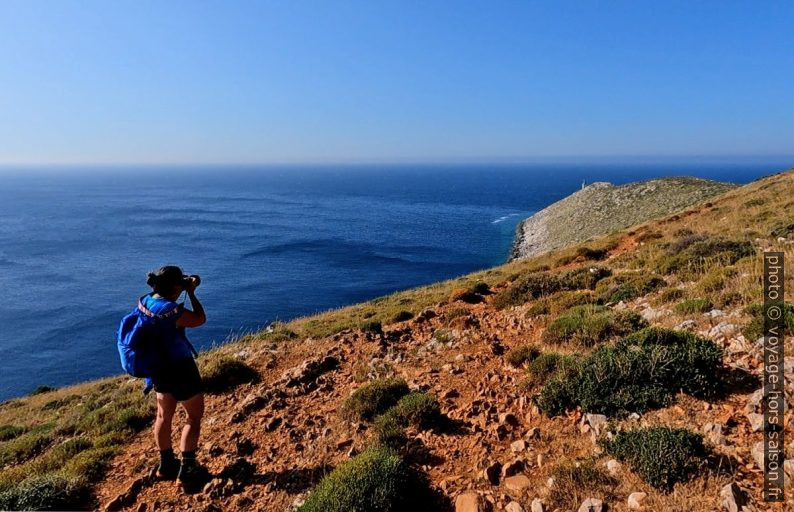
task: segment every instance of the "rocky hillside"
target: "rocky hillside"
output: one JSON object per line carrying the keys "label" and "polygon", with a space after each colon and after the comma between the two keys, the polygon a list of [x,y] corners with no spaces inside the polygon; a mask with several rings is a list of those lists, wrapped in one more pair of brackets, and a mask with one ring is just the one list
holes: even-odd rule
{"label": "rocky hillside", "polygon": [[656,179],[617,186],[604,182],[593,183],[542,210],[519,224],[510,259],[525,258],[580,242],[675,212],[730,190],[734,185],[708,180],[685,177]]}
{"label": "rocky hillside", "polygon": [[[760,342],[760,250],[781,250],[794,262],[794,170],[715,196],[706,204],[581,244],[460,278],[283,324],[200,356],[209,395],[199,457],[212,473],[205,485],[191,490],[152,475],[158,457],[151,440],[152,399],[140,396],[140,382],[123,376],[0,403],[0,509],[216,510],[383,511],[645,511],[786,510],[762,502],[762,355]],[[787,402],[794,406],[794,358],[786,358]],[[785,439],[794,439],[794,408],[785,414]],[[788,302],[794,287],[791,264],[785,276]],[[794,307],[787,312],[788,333],[794,332]],[[787,336],[786,351],[794,354],[794,338]],[[794,503],[794,489],[788,484],[787,499]],[[793,459],[785,467],[793,477]]]}

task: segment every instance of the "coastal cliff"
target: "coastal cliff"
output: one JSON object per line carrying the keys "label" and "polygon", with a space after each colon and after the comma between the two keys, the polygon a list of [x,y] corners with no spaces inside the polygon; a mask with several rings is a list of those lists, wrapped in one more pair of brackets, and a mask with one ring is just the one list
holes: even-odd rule
{"label": "coastal cliff", "polygon": [[732,184],[688,177],[670,177],[632,183],[616,186],[606,182],[596,182],[547,207],[517,225],[516,236],[511,252],[510,260],[530,257],[647,221],[654,218],[672,213],[734,188]]}

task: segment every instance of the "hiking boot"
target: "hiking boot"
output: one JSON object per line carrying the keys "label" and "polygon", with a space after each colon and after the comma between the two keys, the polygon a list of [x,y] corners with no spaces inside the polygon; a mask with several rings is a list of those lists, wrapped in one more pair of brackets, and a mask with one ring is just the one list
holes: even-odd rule
{"label": "hiking boot", "polygon": [[187,492],[194,491],[201,488],[209,479],[209,472],[205,467],[200,465],[193,459],[183,459],[178,472],[177,478]]}
{"label": "hiking boot", "polygon": [[162,459],[157,469],[157,477],[164,480],[174,480],[177,478],[180,468],[180,464],[178,460],[174,457],[170,458],[166,458]]}

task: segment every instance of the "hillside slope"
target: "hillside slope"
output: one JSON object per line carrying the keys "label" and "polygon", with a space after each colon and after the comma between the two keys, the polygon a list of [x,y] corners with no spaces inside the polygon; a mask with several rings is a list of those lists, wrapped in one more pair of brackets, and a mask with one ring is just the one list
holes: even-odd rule
{"label": "hillside slope", "polygon": [[[519,510],[576,511],[587,498],[602,500],[614,511],[629,511],[637,501],[648,511],[721,511],[724,499],[749,500],[754,510],[785,510],[761,503],[763,479],[757,463],[759,384],[762,361],[756,305],[760,299],[761,250],[780,250],[794,257],[794,170],[734,189],[700,206],[580,245],[521,260],[486,271],[280,325],[200,356],[209,391],[200,457],[214,475],[206,487],[188,495],[175,484],[146,476],[158,458],[151,439],[152,400],[141,397],[139,382],[123,376],[0,403],[0,508],[103,508],[113,510],[379,510]],[[794,432],[794,414],[790,408],[785,423],[787,440]],[[787,301],[791,300],[794,272],[786,272]],[[794,359],[786,358],[786,377],[793,375]],[[792,354],[794,339],[788,336],[785,348]],[[420,502],[405,503],[408,495],[422,497]],[[786,381],[790,405],[794,383]]]}
{"label": "hillside slope", "polygon": [[525,258],[580,242],[672,213],[730,190],[734,185],[708,180],[685,177],[672,177],[655,179],[616,186],[606,182],[596,182],[547,207],[517,225],[516,236],[511,253],[511,259]]}

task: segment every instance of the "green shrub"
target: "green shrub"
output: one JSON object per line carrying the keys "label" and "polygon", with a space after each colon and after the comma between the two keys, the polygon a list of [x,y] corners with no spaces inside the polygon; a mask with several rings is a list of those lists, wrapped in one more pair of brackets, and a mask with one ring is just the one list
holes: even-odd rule
{"label": "green shrub", "polygon": [[544,383],[553,375],[558,373],[564,373],[573,371],[578,361],[577,356],[555,353],[542,353],[528,364],[527,375],[524,382],[524,387],[533,388]]}
{"label": "green shrub", "polygon": [[[753,304],[745,308],[745,313],[751,315],[752,319],[744,328],[742,332],[746,339],[753,341],[763,336],[764,328],[764,313],[762,304]],[[785,331],[788,336],[794,331],[794,305],[785,302],[783,309],[783,321],[785,325]]]}
{"label": "green shrub", "polygon": [[472,285],[471,291],[476,294],[485,295],[490,293],[490,288],[488,284],[484,282],[480,281]]}
{"label": "green shrub", "polygon": [[48,454],[53,456],[58,459],[65,460],[73,457],[79,453],[92,447],[93,443],[85,438],[79,437],[67,440],[53,448]]}
{"label": "green shrub", "polygon": [[561,289],[568,290],[594,289],[598,282],[612,275],[611,269],[604,267],[584,267],[568,271],[560,275]]}
{"label": "green shrub", "polygon": [[657,275],[653,274],[645,274],[623,273],[601,280],[596,287],[595,291],[598,296],[600,301],[604,303],[615,303],[632,299],[649,293],[665,285],[664,279]]}
{"label": "green shrub", "polygon": [[377,335],[383,334],[382,323],[376,320],[370,320],[362,323],[360,329],[366,333]]}
{"label": "green shrub", "polygon": [[615,311],[603,306],[587,305],[573,307],[559,316],[548,326],[543,335],[543,340],[548,343],[560,344],[565,343],[572,343],[581,347],[590,347],[615,337],[624,335],[637,330],[647,325],[644,319],[638,314],[632,311]]}
{"label": "green shrub", "polygon": [[381,415],[376,418],[373,425],[373,429],[377,446],[387,448],[394,450],[400,450],[406,443],[408,439],[404,428],[395,416],[387,413]]}
{"label": "green shrub", "polygon": [[362,386],[351,394],[345,401],[342,407],[342,414],[351,419],[371,421],[376,416],[383,413],[396,404],[401,398],[409,393],[408,385],[404,380],[396,378],[374,380]]}
{"label": "green shrub", "polygon": [[25,428],[23,427],[12,425],[2,425],[0,428],[0,441],[7,441],[15,438],[25,432]]}
{"label": "green shrub", "polygon": [[586,267],[569,271],[559,275],[548,271],[531,273],[522,276],[504,290],[495,295],[493,302],[494,307],[502,309],[508,307],[522,304],[534,299],[545,297],[560,291],[567,291],[583,289],[593,289],[598,282],[611,274],[611,270],[604,267]]}
{"label": "green shrub", "polygon": [[84,480],[73,480],[54,474],[39,476],[32,476],[23,481],[18,487],[0,493],[0,510],[68,510],[83,509],[90,498],[90,490]]}
{"label": "green shrub", "polygon": [[297,511],[301,512],[393,512],[428,509],[426,493],[427,485],[394,451],[379,447],[368,449],[351,460],[342,463],[323,479],[308,497],[306,501]]}
{"label": "green shrub", "polygon": [[594,461],[588,460],[577,463],[571,462],[564,462],[555,466],[552,471],[555,492],[552,501],[553,507],[565,509],[576,509],[583,500],[589,497],[595,497],[607,501],[613,501],[614,497],[613,489],[617,486],[618,482],[607,473],[603,468],[597,467]]}
{"label": "green shrub", "polygon": [[549,296],[538,300],[530,306],[526,313],[528,317],[533,316],[552,314],[556,314],[575,306],[580,305],[596,303],[596,297],[590,290],[576,290],[574,291],[563,291],[555,293]]}
{"label": "green shrub", "polygon": [[43,432],[32,431],[5,442],[0,447],[0,466],[11,464],[20,463],[25,461],[40,453],[53,442],[53,437],[50,429]]}
{"label": "green shrub", "polygon": [[232,389],[242,384],[249,383],[258,382],[260,378],[259,373],[254,368],[237,358],[227,356],[211,360],[202,369],[202,377],[205,391],[209,393],[221,393]]}
{"label": "green shrub", "polygon": [[32,396],[47,393],[57,390],[57,388],[46,385],[39,385],[29,394]]}
{"label": "green shrub", "polygon": [[296,333],[289,329],[282,323],[278,322],[274,322],[264,331],[256,335],[257,339],[261,341],[276,342],[282,342],[294,339],[298,336]]}
{"label": "green shrub", "polygon": [[701,298],[695,298],[693,299],[684,300],[675,306],[675,311],[681,314],[686,314],[703,313],[709,311],[714,307],[710,300]]}
{"label": "green shrub", "polygon": [[652,486],[670,492],[676,483],[685,481],[704,466],[708,454],[701,435],[682,428],[658,427],[646,427],[619,433],[610,440],[602,440],[602,445],[608,453],[629,465],[631,469]]}
{"label": "green shrub", "polygon": [[413,426],[420,429],[424,429],[431,428],[438,425],[441,418],[440,406],[436,397],[422,392],[412,392],[402,397],[393,407],[387,411],[385,415],[391,415],[401,426]]}
{"label": "green shrub", "polygon": [[666,405],[674,394],[681,391],[699,398],[711,398],[718,392],[720,385],[715,375],[721,366],[722,350],[712,342],[691,333],[651,327],[626,336],[613,347],[603,346],[582,360],[573,370],[564,375],[555,375],[543,388],[538,398],[538,406],[550,415],[559,415],[580,405],[583,411],[612,415],[633,412],[641,412]]}
{"label": "green shrub", "polygon": [[682,299],[685,295],[685,290],[678,288],[668,288],[661,291],[657,299],[657,304],[665,304]]}
{"label": "green shrub", "polygon": [[706,237],[702,235],[692,235],[677,240],[666,247],[666,253],[656,261],[657,270],[663,274],[669,274],[683,272],[699,273],[708,269],[710,264],[731,265],[743,258],[754,255],[756,251],[749,241],[733,240],[720,237]]}
{"label": "green shrub", "polygon": [[415,315],[409,311],[404,310],[395,314],[392,318],[392,323],[396,323],[406,321],[412,319]]}
{"label": "green shrub", "polygon": [[457,307],[459,308],[454,308],[444,313],[443,316],[444,321],[447,325],[452,320],[459,317],[463,316],[467,316],[469,313],[469,309],[462,307]]}
{"label": "green shrub", "polygon": [[62,470],[64,474],[76,478],[84,478],[90,481],[98,481],[103,477],[113,455],[115,455],[117,448],[113,447],[106,447],[102,448],[95,448],[83,451],[73,457],[67,461]]}
{"label": "green shrub", "polygon": [[555,273],[545,272],[535,272],[520,276],[517,280],[512,283],[505,289],[495,295],[492,303],[494,307],[501,309],[522,304],[530,300],[545,296],[558,291],[562,288],[559,277]]}
{"label": "green shrub", "polygon": [[513,348],[506,354],[505,359],[511,366],[518,368],[529,362],[530,362],[540,355],[540,351],[536,348],[529,345],[520,345]]}

